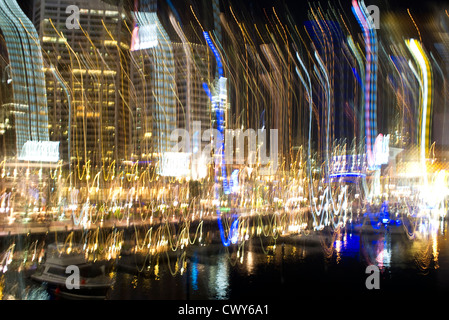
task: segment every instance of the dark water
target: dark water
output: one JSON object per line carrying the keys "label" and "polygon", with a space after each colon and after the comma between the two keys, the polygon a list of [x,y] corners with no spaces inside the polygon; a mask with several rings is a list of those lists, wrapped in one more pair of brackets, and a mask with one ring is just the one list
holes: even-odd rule
{"label": "dark water", "polygon": [[[329,299],[385,299],[390,302],[399,299],[444,299],[449,296],[449,248],[447,236],[447,221],[439,221],[436,228],[423,227],[414,239],[410,239],[402,225],[392,225],[388,227],[349,225],[338,232],[326,230],[275,238],[254,236],[243,243],[225,247],[219,242],[213,242],[206,245],[189,245],[182,250],[146,257],[124,254],[116,263],[110,275],[115,279],[115,283],[108,293],[108,300],[187,300],[257,299],[288,300],[301,298],[308,299],[324,298]],[[12,292],[18,298],[24,298],[23,290],[40,287],[29,279],[30,270],[23,272],[8,271],[0,275],[0,288],[5,300],[7,292]],[[367,278],[366,267],[374,264],[380,268],[380,290],[368,290],[365,284]]]}
{"label": "dark water", "polygon": [[[204,246],[189,246],[185,252],[190,261],[182,274],[173,274],[176,258],[160,257],[158,273],[154,276],[154,267],[150,267],[148,272],[138,273],[116,271],[114,275],[116,282],[109,294],[109,299],[177,299],[244,299],[251,298],[276,299],[289,299],[323,297],[334,299],[348,298],[352,299],[377,298],[393,300],[400,298],[443,298],[449,296],[449,261],[447,236],[444,231],[448,222],[443,222],[438,233],[419,239],[409,239],[401,226],[392,226],[388,228],[353,230],[349,227],[337,234],[326,231],[317,232],[307,235],[300,235],[278,238],[276,242],[256,237],[244,242],[244,254],[237,257],[235,247],[226,248],[219,244]],[[364,272],[369,264],[374,264],[380,267],[380,290],[367,290],[365,283],[366,279],[369,275]]]}

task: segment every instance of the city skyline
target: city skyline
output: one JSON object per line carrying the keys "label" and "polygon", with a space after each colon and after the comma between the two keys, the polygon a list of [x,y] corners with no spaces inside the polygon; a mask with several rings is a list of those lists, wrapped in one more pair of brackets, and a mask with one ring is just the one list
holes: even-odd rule
{"label": "city skyline", "polygon": [[[378,0],[323,1],[149,0],[0,0],[0,299],[106,299],[231,300],[249,296],[283,300],[346,295],[350,298],[443,297],[449,293],[447,219],[449,200],[449,86],[449,4]],[[179,316],[195,312],[208,316],[238,312],[265,315],[270,309],[269,303],[249,306],[196,309],[186,304],[169,311]]]}

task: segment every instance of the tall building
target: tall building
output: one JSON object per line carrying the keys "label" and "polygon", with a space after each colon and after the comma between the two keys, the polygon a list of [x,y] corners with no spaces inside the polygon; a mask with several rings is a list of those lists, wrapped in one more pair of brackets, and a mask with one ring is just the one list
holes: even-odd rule
{"label": "tall building", "polygon": [[[198,176],[196,169],[192,167],[191,154],[202,150],[205,143],[201,141],[201,133],[210,127],[210,104],[209,99],[203,88],[203,83],[207,81],[210,65],[209,49],[203,44],[197,44],[189,42],[180,27],[180,21],[176,20],[170,10],[157,10],[156,1],[141,1],[138,13],[134,11],[135,21],[135,26],[131,48],[132,54],[131,72],[132,90],[130,97],[130,104],[135,116],[134,135],[134,159],[153,164],[157,167],[158,174],[165,176],[190,176],[194,178]],[[191,139],[199,143],[190,143],[190,149],[175,153],[171,152],[176,143],[170,137],[175,128],[186,129],[189,133]],[[195,140],[192,135],[197,135]]]}
{"label": "tall building", "polygon": [[99,0],[34,0],[33,20],[43,49],[46,65],[47,97],[49,109],[50,138],[61,142],[61,152],[66,162],[70,156],[72,163],[88,163],[92,166],[100,167],[114,163],[118,166],[131,155],[131,135],[129,101],[129,48],[132,28],[129,15],[124,8],[105,3]]}
{"label": "tall building", "polygon": [[174,55],[172,43],[158,17],[156,12],[135,12],[136,21],[131,48],[132,64],[131,80],[135,89],[134,94],[131,98],[131,107],[135,112],[136,155],[145,158],[149,156],[154,161],[159,163],[158,172],[164,174],[163,159],[176,143],[170,140],[170,136],[176,127],[176,88]]}
{"label": "tall building", "polygon": [[32,161],[58,161],[59,154],[51,155],[45,154],[44,149],[50,146],[50,142],[45,80],[43,69],[43,61],[36,30],[31,22],[21,9],[15,0],[0,0],[0,28],[2,35],[2,58],[0,63],[2,71],[1,120],[3,151],[5,157],[13,157],[19,160]]}
{"label": "tall building", "polygon": [[[177,98],[177,127],[188,131],[191,139],[190,144],[190,152],[192,155],[192,159],[197,159],[201,154],[205,147],[210,142],[202,141],[202,133],[211,127],[211,116],[210,100],[203,88],[203,84],[207,78],[209,71],[209,62],[212,57],[207,57],[210,53],[206,45],[191,43],[173,43],[173,47],[175,56]],[[196,179],[204,176],[205,173],[204,164],[199,161],[191,161],[191,178]]]}

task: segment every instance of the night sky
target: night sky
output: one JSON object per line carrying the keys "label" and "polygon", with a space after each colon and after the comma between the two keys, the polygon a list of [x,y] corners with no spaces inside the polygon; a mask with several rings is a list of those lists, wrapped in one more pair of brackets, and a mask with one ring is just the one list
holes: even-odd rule
{"label": "night sky", "polygon": [[[332,0],[328,1],[308,0],[310,1],[302,0],[245,0],[243,3],[248,6],[258,6],[262,8],[270,8],[274,6],[277,8],[282,8],[283,6],[287,6],[291,14],[294,16],[297,23],[307,20],[307,11],[309,7],[309,3],[320,3],[326,6],[329,2],[336,7],[342,8],[348,12],[350,12],[351,0]],[[408,8],[413,11],[421,13],[424,13],[428,11],[449,6],[449,1],[428,1],[394,0],[370,0],[365,2],[366,5],[377,5],[382,10],[404,11]],[[33,0],[17,0],[20,5],[28,16],[31,17]],[[241,0],[235,2],[238,3],[242,3]]]}

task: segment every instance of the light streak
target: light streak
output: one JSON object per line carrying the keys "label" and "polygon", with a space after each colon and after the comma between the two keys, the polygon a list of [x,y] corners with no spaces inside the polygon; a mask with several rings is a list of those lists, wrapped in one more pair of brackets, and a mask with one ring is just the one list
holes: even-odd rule
{"label": "light streak", "polygon": [[366,177],[366,174],[362,173],[354,172],[348,172],[344,173],[340,173],[330,174],[329,177],[330,178],[350,177]]}
{"label": "light streak", "polygon": [[0,25],[4,38],[10,61],[10,70],[12,82],[13,108],[12,110],[15,118],[16,138],[16,154],[19,156],[25,143],[29,141],[49,141],[47,102],[46,97],[45,76],[43,72],[43,59],[37,33],[35,27],[21,9],[15,0],[0,0]]}
{"label": "light streak", "polygon": [[[364,33],[366,58],[341,15],[326,12],[321,6],[310,9],[311,27],[306,31],[312,45],[310,52],[307,37],[303,38],[292,21],[284,25],[279,11],[266,12],[266,19],[259,27],[230,7],[228,12],[219,13],[218,1],[213,1],[214,31],[197,34],[198,27],[182,23],[170,15],[170,21],[183,45],[177,47],[158,23],[151,26],[151,36],[144,51],[131,44],[131,57],[127,58],[127,49],[104,21],[103,27],[109,38],[98,43],[86,30],[82,30],[87,44],[92,46],[92,54],[85,48],[72,48],[61,32],[45,35],[46,44],[64,44],[69,54],[71,80],[54,86],[73,98],[73,106],[79,115],[74,123],[73,151],[68,156],[76,168],[67,174],[61,162],[56,166],[23,163],[19,165],[3,160],[2,179],[16,183],[17,190],[1,197],[0,211],[8,214],[12,223],[22,209],[18,199],[25,198],[31,212],[41,211],[84,233],[85,249],[88,254],[104,246],[110,258],[119,253],[120,235],[115,227],[128,227],[136,238],[134,253],[143,255],[158,275],[160,266],[152,260],[153,256],[172,251],[181,251],[176,260],[171,259],[170,271],[174,274],[185,272],[185,247],[197,241],[203,246],[208,242],[202,235],[203,221],[217,219],[219,236],[224,246],[237,250],[238,261],[243,261],[244,243],[252,237],[265,237],[274,242],[280,237],[310,232],[306,212],[311,211],[314,231],[334,232],[335,244],[322,244],[327,255],[343,248],[339,229],[352,218],[352,207],[363,215],[369,202],[379,200],[381,186],[385,197],[393,197],[386,181],[398,178],[390,172],[379,170],[389,157],[387,138],[391,136],[391,144],[406,146],[404,125],[389,118],[386,124],[391,135],[377,135],[377,84],[386,91],[379,95],[379,112],[391,107],[408,108],[407,127],[419,118],[420,167],[429,180],[426,193],[420,184],[412,186],[420,190],[423,199],[409,213],[423,220],[444,217],[447,194],[447,174],[442,170],[431,173],[429,163],[437,159],[435,149],[429,162],[432,106],[437,90],[432,91],[432,66],[419,42],[411,51],[416,63],[399,61],[403,43],[386,42],[377,59],[377,39],[363,3],[353,2],[354,12]],[[170,108],[181,108],[188,124],[189,104],[195,102],[194,96],[182,98],[183,88],[177,88],[187,74],[187,79],[197,74],[200,81],[188,81],[186,97],[191,91],[200,92],[198,99],[211,108],[210,117],[222,136],[213,136],[212,142],[221,141],[225,127],[270,128],[281,124],[283,149],[279,160],[281,164],[275,173],[264,177],[259,163],[235,165],[225,158],[224,143],[215,147],[215,173],[205,161],[199,163],[202,173],[188,178],[188,154],[172,156],[159,147],[165,142],[159,133],[176,121]],[[133,126],[142,126],[139,132],[134,128],[124,133],[131,136],[124,149],[142,139],[140,152],[121,158],[105,150],[110,135],[100,130],[98,146],[91,150],[86,146],[92,118],[101,118],[98,106],[106,84],[120,87],[115,94],[119,102],[131,112]],[[343,111],[345,120],[360,121],[360,142],[365,139],[367,156],[363,155],[354,124],[354,136],[338,136],[337,111]],[[47,177],[52,185],[57,185],[50,195],[49,208],[40,208],[35,204],[41,190],[32,185],[35,179],[42,183]],[[415,75],[422,98],[420,115],[416,116],[410,93],[418,86],[407,75]],[[412,238],[422,237],[429,225],[422,224],[420,234],[417,227],[406,234]],[[367,175],[376,180],[372,190],[379,189],[374,195],[365,190]],[[117,69],[113,69],[106,55],[117,49]],[[89,80],[99,84],[92,94],[86,93]],[[48,69],[57,78],[67,80],[61,70]],[[341,94],[339,79],[348,82],[347,92]],[[431,253],[438,257],[438,243],[433,240]],[[108,132],[123,135],[109,124]],[[190,8],[201,29],[200,17]],[[382,55],[394,63],[383,64]],[[271,244],[264,251],[275,250],[275,245]],[[343,32],[338,26],[342,21],[346,25]],[[400,79],[403,92],[396,91]],[[135,78],[131,76],[130,67],[135,68]],[[128,32],[137,37],[137,28]],[[377,65],[386,72],[377,74]],[[316,135],[318,147],[311,145]],[[413,177],[410,169],[403,177]],[[115,234],[104,231],[111,226]],[[388,82],[377,81],[377,75]],[[119,122],[128,123],[126,116]],[[379,263],[386,261],[380,254]],[[198,222],[197,230],[190,226]],[[113,76],[120,80],[109,82]],[[84,157],[79,154],[84,147]],[[156,140],[159,145],[150,145]]]}
{"label": "light streak", "polygon": [[421,112],[422,110],[420,121],[421,121],[420,143],[420,152],[421,174],[423,175],[425,192],[425,197],[429,199],[428,189],[428,182],[426,161],[426,157],[430,149],[430,132],[431,110],[432,104],[431,97],[432,93],[431,89],[432,83],[432,75],[429,61],[425,54],[421,45],[418,41],[414,39],[406,40],[406,44],[420,68],[421,77],[419,77],[422,94],[421,105]]}
{"label": "light streak", "polygon": [[376,33],[374,25],[371,24],[371,20],[366,17],[366,9],[362,1],[360,6],[357,0],[352,0],[352,9],[361,27],[364,32],[366,49],[365,86],[365,121],[366,143],[366,149],[369,168],[372,170],[375,169],[373,152],[372,148],[374,144],[374,140],[377,134],[376,104],[377,84],[377,52]]}

